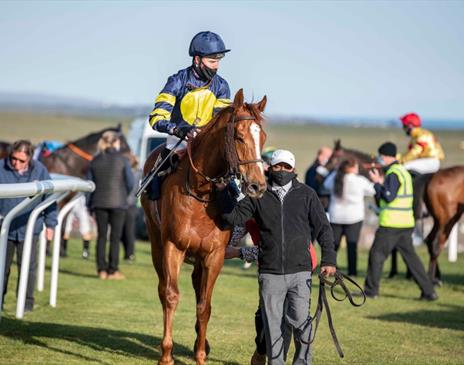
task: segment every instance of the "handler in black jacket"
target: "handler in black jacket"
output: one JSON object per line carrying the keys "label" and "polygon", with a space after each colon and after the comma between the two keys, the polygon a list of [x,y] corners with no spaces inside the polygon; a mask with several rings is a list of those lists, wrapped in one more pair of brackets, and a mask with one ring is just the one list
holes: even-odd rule
{"label": "handler in black jacket", "polygon": [[244,198],[230,211],[224,212],[223,218],[229,225],[242,225],[251,218],[255,219],[259,227],[261,239],[259,246],[259,277],[260,303],[265,324],[265,334],[267,346],[268,365],[284,364],[290,339],[282,331],[284,321],[292,327],[295,345],[293,364],[311,364],[309,340],[311,330],[309,312],[311,284],[311,271],[309,245],[313,232],[322,249],[321,273],[332,276],[336,270],[336,253],[334,249],[334,240],[330,225],[315,191],[296,179],[294,155],[290,151],[277,150],[272,154],[268,188],[261,199]]}

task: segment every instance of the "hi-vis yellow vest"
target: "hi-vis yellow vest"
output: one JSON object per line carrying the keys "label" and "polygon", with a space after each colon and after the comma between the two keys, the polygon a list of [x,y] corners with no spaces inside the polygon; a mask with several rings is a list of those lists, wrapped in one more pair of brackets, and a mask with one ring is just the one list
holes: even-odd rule
{"label": "hi-vis yellow vest", "polygon": [[400,228],[409,228],[414,227],[415,224],[413,210],[413,187],[411,175],[409,173],[401,164],[394,164],[387,170],[385,177],[393,173],[397,175],[400,185],[395,199],[389,203],[382,199],[380,201],[379,226],[383,227]]}

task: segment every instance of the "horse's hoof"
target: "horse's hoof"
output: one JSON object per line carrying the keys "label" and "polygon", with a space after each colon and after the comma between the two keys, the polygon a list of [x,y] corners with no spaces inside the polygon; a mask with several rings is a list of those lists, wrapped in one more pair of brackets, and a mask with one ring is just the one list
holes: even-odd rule
{"label": "horse's hoof", "polygon": [[207,355],[203,352],[199,354],[197,354],[196,359],[196,365],[205,365],[207,361]]}

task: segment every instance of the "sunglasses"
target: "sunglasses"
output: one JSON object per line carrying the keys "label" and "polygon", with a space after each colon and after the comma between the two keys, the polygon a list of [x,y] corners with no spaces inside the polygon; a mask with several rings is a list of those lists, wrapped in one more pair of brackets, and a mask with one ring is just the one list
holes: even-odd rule
{"label": "sunglasses", "polygon": [[10,157],[12,161],[17,161],[21,163],[25,163],[29,161],[27,159],[25,160],[18,158],[14,156],[12,156]]}

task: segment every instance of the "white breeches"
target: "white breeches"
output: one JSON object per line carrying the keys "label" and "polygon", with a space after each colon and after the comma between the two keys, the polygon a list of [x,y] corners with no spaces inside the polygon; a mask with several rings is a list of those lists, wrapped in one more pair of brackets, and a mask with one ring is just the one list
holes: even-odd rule
{"label": "white breeches", "polygon": [[402,165],[408,170],[413,170],[422,174],[429,173],[433,173],[437,172],[440,168],[440,160],[436,158],[421,158],[406,162]]}

